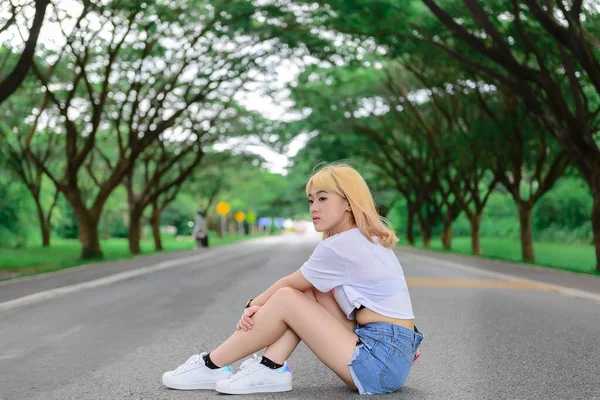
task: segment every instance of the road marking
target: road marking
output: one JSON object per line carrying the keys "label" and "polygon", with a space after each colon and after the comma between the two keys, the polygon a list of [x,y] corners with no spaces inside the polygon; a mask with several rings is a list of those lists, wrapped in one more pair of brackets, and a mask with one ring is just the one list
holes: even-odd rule
{"label": "road marking", "polygon": [[[119,273],[77,284],[53,289],[40,292],[1,303],[0,304],[0,311],[8,310],[14,308],[32,304],[86,289],[96,288],[133,278],[139,276],[164,270],[205,259],[215,255],[216,251],[214,252],[206,253],[199,255],[173,260],[164,261],[153,265]],[[224,259],[220,259],[219,262],[227,261],[231,259],[240,258],[246,257],[248,253],[244,253],[242,257],[238,254]]]}
{"label": "road marking", "polygon": [[[403,254],[407,258],[420,259],[437,265],[441,265],[461,270],[466,272],[473,273],[501,280],[505,280],[515,282],[526,282],[544,286],[550,287],[555,291],[563,295],[571,297],[581,298],[600,303],[600,295],[595,293],[585,291],[554,284],[551,284],[530,279],[519,277],[513,275],[480,269],[480,268],[459,264],[455,262],[437,259],[437,258],[420,255],[410,254]],[[596,279],[596,277],[590,277]]]}
{"label": "road marking", "polygon": [[[118,262],[137,261],[141,259],[147,258],[149,259],[160,254],[154,253],[156,254],[151,254],[138,256],[128,259],[122,259],[103,261],[81,265],[79,266],[71,267],[60,270],[28,276],[0,281],[0,286],[10,285],[25,281],[40,279],[51,277],[57,275],[67,274],[90,268],[95,267],[101,267],[105,264],[113,262],[118,263]],[[215,252],[217,250],[210,249],[209,251]],[[189,250],[182,250],[185,251],[191,251]]]}
{"label": "road marking", "polygon": [[549,291],[555,290],[554,288],[548,285],[529,282],[522,282],[511,280],[487,280],[465,279],[424,278],[412,277],[414,278],[407,278],[406,280],[409,287],[448,287],[471,288],[495,288],[536,290]]}
{"label": "road marking", "polygon": [[[17,278],[4,280],[0,281],[0,286],[10,285],[21,282],[26,281],[46,278],[56,275],[67,274],[93,267],[103,266],[105,264],[112,262],[121,262],[136,261],[144,259],[151,259],[152,257],[160,255],[160,253],[154,253],[152,254],[142,255],[127,259],[119,259],[86,264],[55,271]],[[225,251],[230,247],[237,246],[248,243],[259,244],[273,244],[279,237],[268,237],[256,237],[242,242],[223,244],[203,251],[203,253],[219,254]],[[185,251],[195,251],[192,249],[188,250],[182,250]]]}

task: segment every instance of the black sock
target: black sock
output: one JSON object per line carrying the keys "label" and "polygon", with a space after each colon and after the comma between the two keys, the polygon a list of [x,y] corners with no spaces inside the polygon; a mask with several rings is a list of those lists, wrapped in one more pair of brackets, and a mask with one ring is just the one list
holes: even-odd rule
{"label": "black sock", "polygon": [[269,368],[272,369],[277,369],[283,367],[283,365],[282,364],[278,364],[269,359],[264,356],[263,356],[261,361],[260,364],[264,365]]}
{"label": "black sock", "polygon": [[205,367],[206,366],[211,369],[217,369],[222,368],[214,364],[210,358],[210,353],[208,353],[202,357],[205,363]]}

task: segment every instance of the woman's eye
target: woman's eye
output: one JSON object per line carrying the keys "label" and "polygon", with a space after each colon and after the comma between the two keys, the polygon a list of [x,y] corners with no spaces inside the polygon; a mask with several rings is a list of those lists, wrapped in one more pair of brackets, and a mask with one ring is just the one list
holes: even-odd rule
{"label": "woman's eye", "polygon": [[311,204],[314,202],[312,200],[308,200],[308,203]]}
{"label": "woman's eye", "polygon": [[322,197],[318,199],[321,201],[326,200],[326,198]]}

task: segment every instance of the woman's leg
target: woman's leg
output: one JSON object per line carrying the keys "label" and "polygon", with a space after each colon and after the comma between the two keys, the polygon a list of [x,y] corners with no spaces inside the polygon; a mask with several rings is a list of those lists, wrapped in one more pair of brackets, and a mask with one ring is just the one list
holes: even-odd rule
{"label": "woman's leg", "polygon": [[[274,343],[267,347],[264,356],[273,361],[279,364],[283,364],[293,352],[301,340],[291,329],[287,329],[283,335]],[[317,290],[309,289],[303,293],[313,299],[344,324],[350,331],[354,331],[356,321],[348,320],[336,301],[331,292],[324,293]]]}
{"label": "woman's leg", "polygon": [[243,358],[277,341],[290,328],[311,350],[321,361],[338,375],[349,387],[356,389],[351,377],[348,364],[351,360],[357,341],[357,335],[348,329],[339,319],[332,315],[321,305],[298,290],[290,288],[281,288],[260,309],[253,317],[255,323],[252,330],[246,331],[237,331],[215,350],[211,352],[211,359],[217,365],[227,365]]}

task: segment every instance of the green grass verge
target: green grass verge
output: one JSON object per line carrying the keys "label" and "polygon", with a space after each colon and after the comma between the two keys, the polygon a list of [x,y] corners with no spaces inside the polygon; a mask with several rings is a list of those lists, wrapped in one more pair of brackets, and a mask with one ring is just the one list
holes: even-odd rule
{"label": "green grass verge", "polygon": [[[101,247],[104,255],[103,259],[92,259],[83,261],[79,259],[81,248],[80,242],[75,239],[57,239],[52,239],[50,248],[43,248],[40,244],[21,249],[0,249],[0,280],[4,280],[19,277],[55,271],[86,264],[134,258],[129,252],[127,239],[122,238],[116,239],[101,240]],[[174,237],[165,235],[162,241],[164,252],[187,250],[194,248],[195,244],[190,237]],[[261,236],[255,235],[253,236],[228,236],[221,238],[214,236],[210,237],[210,247],[241,241]],[[155,253],[153,239],[149,238],[141,241],[142,256]]]}
{"label": "green grass verge", "polygon": [[[34,246],[23,249],[0,249],[0,280],[60,270],[89,263],[95,263],[134,258],[129,253],[127,239],[111,239],[101,241],[101,246],[104,253],[104,258],[100,260],[96,259],[82,261],[78,258],[81,250],[79,241],[74,239],[53,239],[51,248],[43,248],[39,245]],[[600,275],[595,269],[595,255],[594,246],[586,245],[538,242],[534,244],[536,260],[535,264],[547,267],[595,275]],[[483,257],[514,262],[521,262],[521,253],[520,242],[508,239],[496,238],[481,238]],[[443,250],[440,238],[435,238],[431,244],[431,250],[467,255],[471,255],[471,243],[469,237],[454,237],[451,251]],[[165,235],[163,242],[164,251],[168,252],[193,249],[195,243],[188,237],[169,237]],[[229,236],[222,239],[212,235],[211,240],[211,246],[237,242],[257,236]],[[142,256],[155,253],[153,239],[148,239],[141,242]],[[418,241],[415,247],[423,248],[422,242]],[[398,244],[403,245],[404,239]]]}
{"label": "green grass verge", "polygon": [[[594,246],[588,245],[536,242],[534,245],[535,265],[537,265],[587,274],[600,275],[595,269],[596,260]],[[519,241],[509,239],[481,237],[482,257],[514,262],[521,262],[521,245]],[[452,250],[448,251],[443,249],[440,237],[433,239],[431,243],[431,250],[460,254],[471,255],[471,237],[455,237],[452,241]],[[416,248],[424,248],[422,242],[416,242]],[[399,245],[403,246],[406,241],[401,239]]]}

